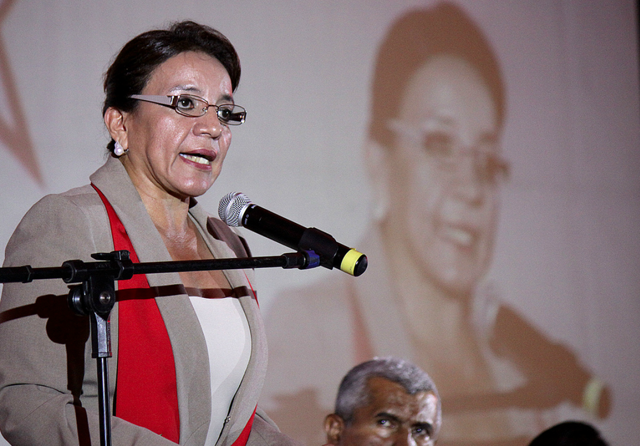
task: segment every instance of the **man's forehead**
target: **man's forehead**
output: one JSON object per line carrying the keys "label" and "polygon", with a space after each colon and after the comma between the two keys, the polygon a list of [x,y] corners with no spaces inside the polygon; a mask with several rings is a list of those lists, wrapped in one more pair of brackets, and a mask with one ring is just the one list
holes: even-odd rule
{"label": "man's forehead", "polygon": [[400,417],[405,421],[435,423],[437,412],[437,398],[433,392],[420,391],[412,395],[407,392],[402,385],[384,378],[375,376],[369,379],[367,383],[370,393],[371,398],[369,403],[366,407],[372,416],[378,413],[388,413]]}

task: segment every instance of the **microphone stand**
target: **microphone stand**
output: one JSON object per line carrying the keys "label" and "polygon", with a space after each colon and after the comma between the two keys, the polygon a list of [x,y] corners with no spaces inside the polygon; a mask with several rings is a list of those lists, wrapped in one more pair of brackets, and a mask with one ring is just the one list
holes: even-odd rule
{"label": "microphone stand", "polygon": [[280,256],[184,261],[133,263],[130,259],[128,251],[114,251],[109,253],[95,253],[90,256],[98,262],[84,262],[80,260],[65,261],[61,267],[34,268],[28,266],[0,268],[0,283],[18,282],[27,283],[34,280],[62,278],[65,283],[81,283],[72,287],[68,296],[68,304],[76,314],[90,317],[90,325],[92,348],[92,357],[96,358],[99,393],[100,446],[111,446],[111,430],[107,359],[112,356],[109,317],[116,300],[115,291],[115,280],[129,280],[134,274],[148,274],[178,272],[259,268],[276,267],[306,269],[321,265],[319,256],[314,251],[303,251],[284,254]]}

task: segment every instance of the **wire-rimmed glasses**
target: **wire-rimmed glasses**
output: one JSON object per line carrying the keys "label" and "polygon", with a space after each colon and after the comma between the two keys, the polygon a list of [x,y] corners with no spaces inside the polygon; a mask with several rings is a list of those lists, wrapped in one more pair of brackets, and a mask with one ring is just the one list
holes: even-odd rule
{"label": "wire-rimmed glasses", "polygon": [[134,99],[166,106],[174,109],[178,114],[189,117],[200,117],[207,113],[210,107],[214,108],[221,123],[228,125],[239,125],[245,122],[246,116],[246,111],[243,107],[233,104],[219,104],[221,105],[210,104],[203,98],[194,95],[188,94],[169,95],[165,96],[161,95],[140,95],[136,94],[128,97]]}

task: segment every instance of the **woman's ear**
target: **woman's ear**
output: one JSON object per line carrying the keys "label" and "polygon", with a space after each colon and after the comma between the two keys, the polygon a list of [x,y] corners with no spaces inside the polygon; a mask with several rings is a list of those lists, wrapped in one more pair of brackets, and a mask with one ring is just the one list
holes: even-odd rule
{"label": "woman's ear", "polygon": [[327,444],[324,446],[334,445],[336,446],[340,444],[340,441],[345,424],[343,419],[339,416],[333,413],[326,416],[324,422],[324,429],[326,434],[327,440]]}
{"label": "woman's ear", "polygon": [[122,147],[126,150],[128,150],[128,134],[125,122],[126,114],[112,106],[105,111],[104,118],[105,125],[110,135],[113,140],[119,142]]}
{"label": "woman's ear", "polygon": [[368,138],[364,146],[364,158],[368,173],[372,190],[372,199],[373,203],[372,216],[375,221],[380,222],[384,220],[388,212],[390,197],[389,149],[383,146],[375,140]]}

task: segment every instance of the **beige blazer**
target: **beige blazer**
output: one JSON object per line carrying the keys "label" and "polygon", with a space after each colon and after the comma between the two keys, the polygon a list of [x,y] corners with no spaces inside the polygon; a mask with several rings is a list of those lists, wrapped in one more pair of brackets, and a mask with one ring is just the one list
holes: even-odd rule
{"label": "beige blazer", "polygon": [[[96,362],[91,353],[88,319],[72,314],[66,302],[69,286],[58,278],[22,284],[5,284],[0,302],[0,430],[12,445],[48,445],[99,444],[98,397]],[[45,196],[27,213],[12,236],[6,248],[5,266],[30,265],[34,267],[57,266],[70,259],[92,260],[91,253],[113,251],[113,246],[107,213],[99,197],[90,184],[61,194]],[[210,386],[206,343],[195,313],[186,294],[180,293],[182,286],[178,273],[147,275],[150,286],[161,291],[156,299],[170,338],[175,359],[180,420],[180,445],[204,445],[210,417]],[[252,353],[246,372],[233,402],[217,445],[230,445],[237,439],[257,404],[266,371],[267,351],[263,325],[256,299],[251,291],[253,275],[251,270],[231,270],[224,272],[242,305],[251,331]],[[111,158],[91,176],[91,180],[107,197],[127,230],[141,262],[170,261],[170,256],[126,172],[117,159]],[[194,201],[190,214],[215,258],[232,258],[242,249],[243,241],[218,220],[211,219]],[[112,445],[169,445],[173,443],[150,431],[112,416]],[[259,411],[249,441],[249,446],[293,444]],[[111,312],[111,333],[113,357],[109,359],[109,390],[113,409],[118,352],[118,304]],[[168,295],[162,291],[177,286],[179,294]]]}

